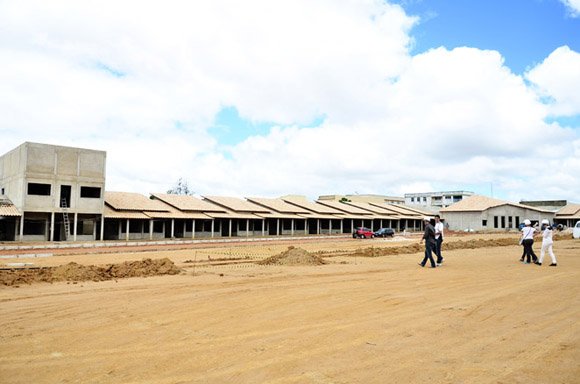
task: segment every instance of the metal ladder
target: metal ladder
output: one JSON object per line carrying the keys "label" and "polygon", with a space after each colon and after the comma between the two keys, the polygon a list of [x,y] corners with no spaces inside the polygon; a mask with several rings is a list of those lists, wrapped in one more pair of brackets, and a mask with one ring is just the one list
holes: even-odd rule
{"label": "metal ladder", "polygon": [[68,241],[70,236],[70,222],[67,209],[67,202],[65,198],[64,197],[61,201],[61,207],[63,210],[63,217],[65,233],[65,240]]}

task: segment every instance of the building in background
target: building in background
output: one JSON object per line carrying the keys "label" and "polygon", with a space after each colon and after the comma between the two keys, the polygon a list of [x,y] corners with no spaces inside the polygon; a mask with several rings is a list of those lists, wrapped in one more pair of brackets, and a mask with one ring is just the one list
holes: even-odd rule
{"label": "building in background", "polygon": [[450,230],[465,231],[506,230],[514,229],[519,231],[519,226],[525,219],[529,219],[535,224],[540,223],[542,219],[547,219],[552,223],[556,212],[535,207],[510,202],[479,195],[472,195],[448,207],[440,209],[440,212]]}
{"label": "building in background", "polygon": [[102,238],[104,199],[106,164],[106,152],[94,150],[26,142],[0,157],[0,193],[5,201],[10,201],[13,208],[21,215],[2,216],[10,220],[9,228],[13,225],[8,234],[9,240],[28,241],[91,240]]}
{"label": "building in background", "polygon": [[344,201],[368,203],[375,203],[380,204],[384,203],[393,204],[404,204],[405,202],[404,198],[400,197],[387,196],[383,195],[365,194],[351,194],[347,195],[323,195],[319,196],[318,201]]}
{"label": "building in background", "polygon": [[406,193],[404,196],[404,203],[407,205],[416,207],[426,209],[432,212],[437,212],[441,209],[449,206],[462,200],[467,197],[471,196],[475,193],[468,191],[444,191],[442,192],[410,193]]}

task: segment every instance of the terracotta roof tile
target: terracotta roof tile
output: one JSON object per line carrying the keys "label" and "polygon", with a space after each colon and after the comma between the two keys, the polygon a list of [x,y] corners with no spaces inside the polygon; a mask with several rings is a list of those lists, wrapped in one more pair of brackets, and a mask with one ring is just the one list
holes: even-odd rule
{"label": "terracotta roof tile", "polygon": [[209,201],[200,199],[193,196],[185,195],[168,194],[158,193],[152,193],[152,196],[180,210],[185,211],[212,212],[225,212],[224,208],[218,206],[209,202]]}
{"label": "terracotta roof tile", "polygon": [[157,200],[153,200],[143,195],[137,193],[121,192],[105,192],[105,203],[109,205],[116,210],[148,211],[168,211],[167,205]]}
{"label": "terracotta roof tile", "polygon": [[268,213],[271,211],[270,210],[240,198],[231,197],[215,196],[203,196],[204,200],[209,200],[209,202],[217,204],[230,210],[236,212],[261,213],[259,212]]}

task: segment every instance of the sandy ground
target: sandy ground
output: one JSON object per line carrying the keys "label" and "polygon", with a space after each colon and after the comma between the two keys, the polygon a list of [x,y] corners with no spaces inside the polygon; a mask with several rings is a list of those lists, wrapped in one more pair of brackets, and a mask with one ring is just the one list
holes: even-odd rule
{"label": "sandy ground", "polygon": [[[520,245],[447,251],[444,266],[438,269],[419,268],[420,254],[405,254],[370,258],[346,256],[327,257],[328,264],[317,266],[257,266],[254,262],[287,249],[287,243],[231,245],[181,250],[62,256],[33,259],[2,260],[0,264],[26,261],[40,267],[74,262],[95,265],[147,258],[169,258],[185,271],[178,275],[123,279],[99,282],[66,282],[0,287],[0,383],[580,383],[580,240],[559,240],[554,245],[559,267],[528,265],[519,264]],[[311,241],[293,244],[312,252],[324,250],[338,254],[364,247],[400,246],[418,239],[378,240],[347,239]]]}

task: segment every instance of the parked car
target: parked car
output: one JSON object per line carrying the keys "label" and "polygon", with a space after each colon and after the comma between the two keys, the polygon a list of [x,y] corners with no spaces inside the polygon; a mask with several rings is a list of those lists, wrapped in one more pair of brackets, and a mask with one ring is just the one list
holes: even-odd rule
{"label": "parked car", "polygon": [[374,233],[371,229],[364,227],[357,227],[353,233],[353,238],[374,238]]}
{"label": "parked car", "polygon": [[580,221],[578,221],[575,225],[573,229],[573,238],[578,239],[580,239]]}
{"label": "parked car", "polygon": [[380,229],[374,232],[374,236],[377,237],[393,237],[395,233],[394,229],[390,228],[380,228]]}

